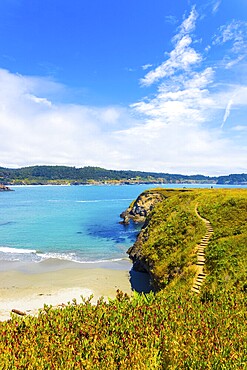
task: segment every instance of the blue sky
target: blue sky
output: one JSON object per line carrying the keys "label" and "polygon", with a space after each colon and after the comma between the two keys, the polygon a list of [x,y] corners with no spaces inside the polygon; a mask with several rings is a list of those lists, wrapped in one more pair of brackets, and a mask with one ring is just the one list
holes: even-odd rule
{"label": "blue sky", "polygon": [[0,166],[16,167],[40,164],[60,164],[80,167],[90,165],[114,169],[130,169],[189,174],[200,173],[214,175],[247,172],[247,0],[196,0],[118,0],[73,0],[69,2],[62,0],[0,0],[0,132],[1,136],[0,157]]}

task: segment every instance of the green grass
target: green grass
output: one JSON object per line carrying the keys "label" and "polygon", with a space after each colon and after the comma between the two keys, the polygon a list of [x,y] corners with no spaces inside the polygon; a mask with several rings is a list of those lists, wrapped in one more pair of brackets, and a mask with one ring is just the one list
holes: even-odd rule
{"label": "green grass", "polygon": [[235,287],[239,290],[247,290],[247,200],[247,191],[233,190],[219,190],[213,192],[209,198],[203,197],[200,201],[200,205],[199,210],[203,216],[209,219],[214,229],[214,233],[206,251],[206,270],[209,275],[207,280],[206,291],[213,293],[215,290],[224,288],[231,289]]}
{"label": "green grass", "polygon": [[[159,190],[164,196],[164,201],[158,204],[150,215],[141,236],[139,244],[143,258],[148,259],[158,286],[163,288],[158,292],[145,295],[134,294],[132,298],[118,292],[116,298],[107,304],[100,299],[96,306],[91,305],[90,300],[78,304],[74,302],[62,309],[54,309],[46,306],[37,317],[18,318],[14,316],[7,322],[0,323],[0,359],[1,369],[120,369],[146,370],[159,369],[204,369],[227,370],[247,368],[247,342],[246,249],[246,216],[247,194],[245,190],[216,190],[195,190],[184,192]],[[206,267],[208,275],[200,296],[190,291],[194,272],[195,257],[194,249],[205,233],[205,225],[194,213],[197,205],[201,215],[210,220],[215,231],[206,251]]]}

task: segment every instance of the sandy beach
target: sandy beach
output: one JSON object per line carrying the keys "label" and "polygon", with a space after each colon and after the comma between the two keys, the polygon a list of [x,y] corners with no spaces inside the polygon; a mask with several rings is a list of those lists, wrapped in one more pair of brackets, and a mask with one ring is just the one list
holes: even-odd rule
{"label": "sandy beach", "polygon": [[66,304],[74,298],[80,303],[82,297],[87,298],[93,295],[92,303],[96,303],[99,297],[114,298],[116,294],[116,290],[119,289],[128,294],[132,294],[133,282],[144,291],[147,284],[147,278],[146,274],[137,273],[131,272],[131,263],[127,261],[112,263],[108,266],[107,264],[93,264],[83,265],[69,262],[53,261],[52,260],[37,264],[3,264],[0,267],[0,321],[9,319],[12,309],[16,309],[33,315],[38,313],[38,308],[43,308],[44,304],[55,306],[62,304]]}

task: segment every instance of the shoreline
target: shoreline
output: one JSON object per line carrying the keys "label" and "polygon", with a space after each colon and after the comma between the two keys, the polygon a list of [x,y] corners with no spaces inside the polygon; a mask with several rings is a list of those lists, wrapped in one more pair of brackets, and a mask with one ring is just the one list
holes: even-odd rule
{"label": "shoreline", "polygon": [[58,261],[45,261],[46,263],[19,265],[15,264],[11,267],[0,270],[0,321],[9,320],[12,309],[18,310],[31,315],[36,315],[40,309],[44,308],[44,304],[55,306],[66,304],[76,298],[77,304],[82,302],[81,296],[88,298],[93,294],[92,304],[96,304],[97,300],[102,296],[106,299],[115,297],[118,289],[129,295],[133,293],[133,284],[141,291],[148,289],[147,284],[149,280],[145,274],[133,272],[131,262],[127,260],[122,263],[115,262],[115,266],[107,266],[107,264],[80,266],[76,263],[66,262],[58,264]]}

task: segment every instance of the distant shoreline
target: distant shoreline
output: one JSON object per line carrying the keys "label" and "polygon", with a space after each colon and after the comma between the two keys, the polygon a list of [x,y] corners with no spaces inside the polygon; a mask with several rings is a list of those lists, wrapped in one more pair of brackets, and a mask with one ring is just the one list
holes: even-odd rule
{"label": "distant shoreline", "polygon": [[214,184],[247,185],[247,174],[232,174],[221,176],[209,176],[197,174],[193,175],[172,174],[166,173],[150,172],[127,170],[108,170],[103,168],[87,166],[82,168],[63,166],[52,166],[43,165],[37,166],[24,167],[16,169],[0,167],[0,183],[7,185],[41,185],[45,184],[64,185],[120,185],[153,184]]}

